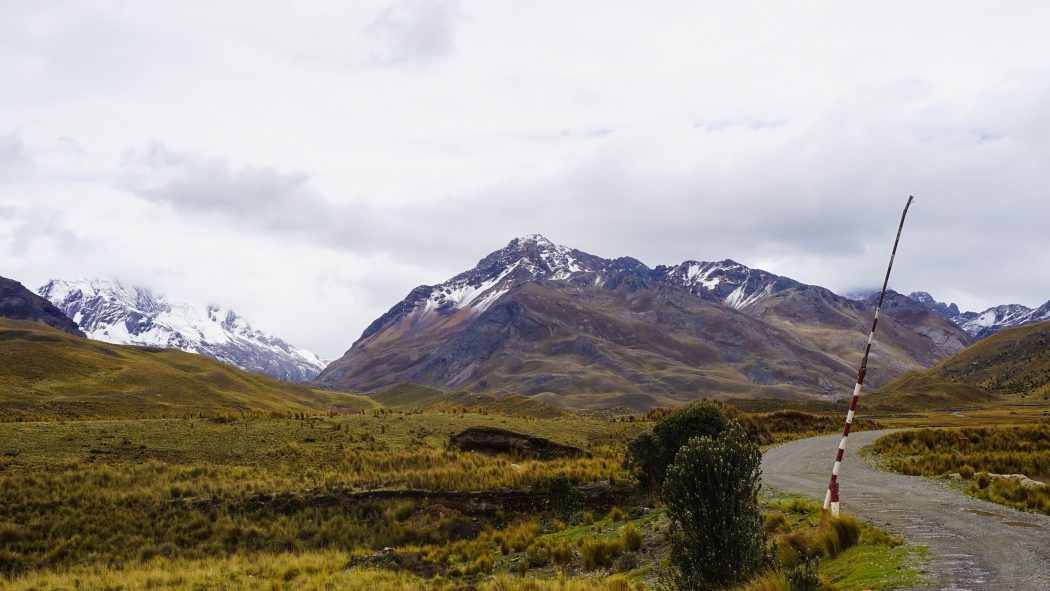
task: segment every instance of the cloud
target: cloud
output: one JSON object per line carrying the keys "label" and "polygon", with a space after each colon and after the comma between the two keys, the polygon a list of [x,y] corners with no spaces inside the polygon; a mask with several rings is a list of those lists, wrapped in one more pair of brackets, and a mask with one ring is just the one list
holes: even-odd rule
{"label": "cloud", "polygon": [[32,162],[28,149],[24,144],[18,134],[13,131],[6,134],[0,134],[0,181],[12,179],[19,175],[27,168],[31,166]]}
{"label": "cloud", "polygon": [[395,0],[383,9],[365,29],[365,33],[374,39],[377,45],[372,57],[374,63],[381,65],[423,65],[451,54],[454,48],[453,29],[456,21],[459,17],[459,3],[455,0]]}

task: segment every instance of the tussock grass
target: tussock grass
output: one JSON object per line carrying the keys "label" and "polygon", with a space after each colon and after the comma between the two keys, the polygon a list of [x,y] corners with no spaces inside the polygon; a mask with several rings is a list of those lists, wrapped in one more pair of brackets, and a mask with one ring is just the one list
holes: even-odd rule
{"label": "tussock grass", "polygon": [[[1034,480],[1050,483],[1050,423],[1032,425],[912,430],[889,434],[876,441],[874,451],[886,457],[890,468],[901,473],[913,475],[938,476],[958,472],[966,481],[976,477],[978,481],[966,490],[974,496],[1009,506],[1050,514],[1050,486],[1031,486],[1014,479],[993,478],[988,474],[1023,474]],[[968,441],[960,440],[961,436],[969,437]]]}

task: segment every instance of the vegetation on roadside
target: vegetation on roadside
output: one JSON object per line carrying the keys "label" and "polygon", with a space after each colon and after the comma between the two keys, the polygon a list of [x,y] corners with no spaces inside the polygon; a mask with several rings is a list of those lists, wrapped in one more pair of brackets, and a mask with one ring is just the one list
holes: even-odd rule
{"label": "vegetation on roadside", "polygon": [[678,589],[720,589],[745,580],[764,569],[768,561],[762,517],[757,498],[760,481],[761,454],[754,442],[750,441],[736,422],[726,421],[721,431],[709,436],[692,437],[678,452],[667,472],[663,491],[672,525],[671,553],[673,581]]}
{"label": "vegetation on roadside", "polygon": [[[889,434],[876,441],[873,450],[884,457],[889,468],[904,474],[931,476],[945,476],[956,474],[969,483],[965,490],[974,496],[1017,508],[1050,514],[1050,423],[1010,426],[911,430]],[[1001,475],[1021,475],[1025,478]]]}

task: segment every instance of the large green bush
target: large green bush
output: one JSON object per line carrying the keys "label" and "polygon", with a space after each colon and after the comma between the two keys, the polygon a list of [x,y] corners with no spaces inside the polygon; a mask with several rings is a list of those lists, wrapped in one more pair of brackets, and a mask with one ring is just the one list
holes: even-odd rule
{"label": "large green bush", "polygon": [[730,426],[732,422],[719,405],[711,402],[699,402],[686,407],[671,414],[656,424],[651,431],[645,432],[629,442],[626,464],[635,470],[641,484],[653,492],[658,492],[663,483],[668,468],[674,461],[679,449],[694,437],[717,437]]}
{"label": "large green bush", "polygon": [[735,422],[731,422],[717,438],[703,437],[692,438],[679,452],[673,463],[667,470],[663,493],[672,523],[672,574],[674,586],[683,591],[700,591],[724,589],[745,581],[762,570],[767,561],[762,515],[756,498],[760,485],[760,451]]}

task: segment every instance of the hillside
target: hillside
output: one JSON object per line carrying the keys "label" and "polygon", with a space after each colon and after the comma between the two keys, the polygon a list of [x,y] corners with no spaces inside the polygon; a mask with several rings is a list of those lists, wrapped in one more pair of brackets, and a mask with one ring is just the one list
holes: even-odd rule
{"label": "hillside", "polygon": [[870,402],[875,405],[920,408],[926,408],[993,401],[1007,395],[1019,395],[1023,397],[1043,398],[1050,394],[1050,321],[998,331],[923,372],[910,372],[888,384],[872,395]]}
{"label": "hillside", "polygon": [[85,336],[76,323],[68,317],[62,311],[45,299],[35,294],[16,281],[0,276],[0,318],[29,321],[42,323],[72,335],[81,337]]}
{"label": "hillside", "polygon": [[0,319],[0,420],[19,420],[60,417],[77,418],[127,418],[194,415],[237,414],[244,412],[311,413],[326,411],[335,406],[350,409],[373,407],[373,402],[353,395],[319,391],[240,370],[203,356],[168,349],[114,345],[72,336],[38,323]]}
{"label": "hillside", "polygon": [[[673,406],[702,396],[832,400],[848,394],[871,323],[873,304],[846,299],[824,289],[726,260],[718,262],[692,261],[651,269],[633,258],[605,259],[531,235],[517,239],[481,260],[477,266],[440,285],[419,287],[370,325],[342,358],[329,365],[316,380],[326,387],[373,392],[404,383],[501,395],[520,393],[560,407],[588,408]],[[924,369],[970,344],[970,337],[950,321],[901,295],[887,309],[873,353],[868,380],[875,385],[885,384],[905,371]]]}

